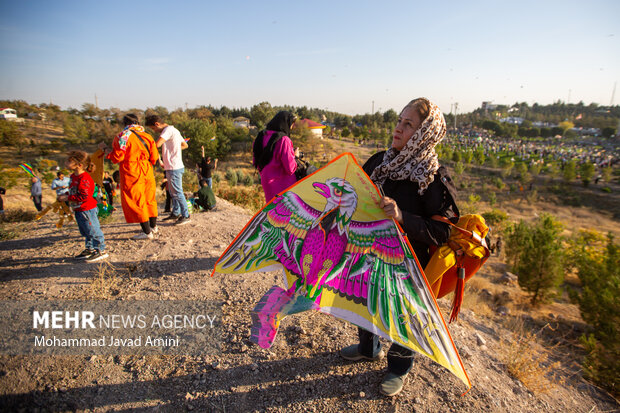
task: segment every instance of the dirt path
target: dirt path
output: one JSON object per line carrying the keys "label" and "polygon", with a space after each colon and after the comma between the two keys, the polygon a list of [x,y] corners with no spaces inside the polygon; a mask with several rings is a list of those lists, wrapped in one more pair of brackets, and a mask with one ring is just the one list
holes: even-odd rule
{"label": "dirt path", "polygon": [[[463,397],[466,387],[442,367],[418,355],[403,392],[392,399],[380,396],[378,389],[386,364],[385,360],[374,363],[349,363],[338,356],[338,349],[356,341],[356,327],[322,314],[304,313],[284,320],[274,346],[268,351],[249,343],[250,311],[261,296],[274,284],[279,284],[281,275],[274,272],[235,276],[209,275],[216,260],[251,216],[246,211],[220,199],[217,212],[194,214],[192,223],[179,228],[161,223],[161,235],[150,241],[134,241],[129,238],[137,232],[139,226],[124,224],[119,213],[103,227],[114,273],[105,283],[98,283],[96,273],[110,267],[74,261],[71,257],[82,249],[83,242],[74,223],[59,231],[54,227],[54,217],[46,216],[17,239],[0,243],[0,300],[90,299],[155,300],[165,299],[222,300],[224,321],[221,333],[221,353],[199,357],[155,356],[0,356],[0,409],[8,411],[177,411],[182,410],[240,412],[250,411],[365,412],[509,411],[514,412],[606,412],[620,409],[615,401],[582,379],[578,367],[567,354],[576,351],[568,341],[557,344],[553,356],[562,362],[552,371],[557,375],[556,384],[546,393],[534,393],[507,373],[505,356],[511,347],[512,333],[507,329],[506,316],[500,315],[490,303],[504,290],[512,297],[518,296],[516,287],[496,284],[505,266],[494,257],[479,279],[489,295],[489,304],[470,299],[458,323],[449,327],[474,387]],[[550,322],[546,318],[526,317],[524,321],[538,325]],[[550,319],[555,328],[565,327],[560,318]],[[535,343],[530,344],[533,355],[542,349]],[[443,299],[440,303],[445,308],[449,303]]]}

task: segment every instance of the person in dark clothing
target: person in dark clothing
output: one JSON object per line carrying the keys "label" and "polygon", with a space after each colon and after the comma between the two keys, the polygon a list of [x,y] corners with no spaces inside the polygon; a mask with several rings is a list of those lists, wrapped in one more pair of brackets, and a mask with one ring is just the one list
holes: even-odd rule
{"label": "person in dark clothing", "polygon": [[201,187],[199,191],[195,193],[196,198],[196,204],[203,208],[206,211],[213,210],[216,205],[216,200],[214,195],[206,180],[201,180],[200,185]]}
{"label": "person in dark clothing", "polygon": [[41,181],[37,176],[32,176],[31,197],[38,212],[42,212],[42,186]]}
{"label": "person in dark clothing", "polygon": [[4,195],[6,192],[5,188],[0,187],[0,214],[4,214],[3,199],[1,195]]}
{"label": "person in dark clothing", "polygon": [[168,182],[165,176],[164,176],[163,180],[162,180],[160,188],[164,191],[165,191],[166,197],[164,213],[168,213],[171,212],[171,199],[170,194],[167,188],[167,182]]}
{"label": "person in dark clothing", "polygon": [[105,171],[103,181],[103,186],[107,196],[109,205],[113,207],[114,197],[114,188],[115,182],[110,175],[108,171]]}
{"label": "person in dark clothing", "polygon": [[[438,158],[434,148],[444,138],[446,131],[446,124],[440,109],[426,98],[420,98],[412,101],[403,109],[393,133],[393,141],[390,150],[374,154],[362,168],[385,194],[380,203],[386,214],[398,222],[406,233],[422,269],[426,266],[430,258],[429,246],[433,245],[440,246],[448,240],[451,228],[448,224],[430,219],[434,215],[444,216],[454,223],[458,222],[459,213],[455,201],[456,191],[445,167],[439,165]],[[385,395],[392,396],[398,394],[402,389],[405,379],[413,364],[413,352],[393,342],[388,353],[388,370],[379,390]],[[377,336],[360,328],[358,332],[359,344],[355,344],[342,349],[341,354],[344,358],[352,361],[365,360],[379,360],[384,355]]]}
{"label": "person in dark clothing", "polygon": [[120,177],[120,172],[121,171],[117,170],[113,172],[112,177],[113,180],[116,184],[116,188],[119,189]]}
{"label": "person in dark clothing", "polygon": [[205,180],[210,188],[212,188],[212,173],[217,167],[218,159],[212,160],[210,156],[205,157],[205,153],[204,146],[202,146],[202,157],[200,165],[200,169],[201,179]]}

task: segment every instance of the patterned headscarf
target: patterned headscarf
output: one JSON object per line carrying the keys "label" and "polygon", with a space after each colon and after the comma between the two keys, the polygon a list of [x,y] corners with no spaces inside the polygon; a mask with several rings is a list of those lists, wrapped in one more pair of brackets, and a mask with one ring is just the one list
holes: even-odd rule
{"label": "patterned headscarf", "polygon": [[117,135],[118,139],[119,146],[121,150],[125,151],[126,149],[127,142],[133,130],[137,132],[143,132],[145,131],[143,127],[141,125],[137,124],[132,124],[125,127],[122,132],[121,132]]}
{"label": "patterned headscarf", "polygon": [[422,195],[434,180],[434,176],[440,165],[434,147],[444,138],[446,131],[446,124],[442,113],[438,106],[426,99],[422,98],[429,106],[429,114],[400,152],[391,147],[385,154],[382,163],[376,167],[370,177],[373,182],[379,186],[383,185],[386,179],[397,180],[410,180],[419,184],[418,194]]}

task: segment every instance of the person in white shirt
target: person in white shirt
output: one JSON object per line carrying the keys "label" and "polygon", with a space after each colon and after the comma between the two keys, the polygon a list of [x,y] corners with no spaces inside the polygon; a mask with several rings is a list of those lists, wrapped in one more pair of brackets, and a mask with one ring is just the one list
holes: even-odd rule
{"label": "person in white shirt", "polygon": [[158,115],[151,115],[146,117],[145,125],[161,135],[156,143],[157,147],[162,147],[162,158],[167,180],[168,190],[172,200],[172,210],[170,216],[162,221],[175,220],[175,225],[182,225],[190,222],[190,218],[186,200],[183,192],[182,179],[184,171],[184,165],[182,159],[182,150],[188,147],[180,132],[174,126],[166,124]]}

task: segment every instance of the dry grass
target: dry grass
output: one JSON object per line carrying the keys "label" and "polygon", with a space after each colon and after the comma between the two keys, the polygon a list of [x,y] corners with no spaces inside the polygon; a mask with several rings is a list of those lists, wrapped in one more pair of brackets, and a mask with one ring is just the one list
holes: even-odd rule
{"label": "dry grass", "polygon": [[[502,356],[508,372],[513,377],[522,382],[528,389],[536,394],[540,394],[548,392],[558,385],[562,384],[563,380],[559,378],[558,373],[560,370],[560,362],[550,362],[551,353],[553,349],[547,349],[543,347],[538,343],[536,333],[527,329],[522,319],[512,319],[507,323],[507,327],[513,332],[513,340],[509,341],[504,338],[500,339],[500,345],[502,349]],[[548,326],[544,326],[541,330]]]}
{"label": "dry grass", "polygon": [[25,222],[33,221],[35,219],[37,212],[33,206],[32,210],[23,208],[14,208],[8,209],[2,214],[0,214],[0,222],[4,223]]}
{"label": "dry grass", "polygon": [[92,298],[99,299],[109,299],[119,294],[121,285],[123,281],[122,277],[119,276],[115,267],[111,264],[109,262],[103,261],[94,269],[94,275],[90,282],[90,289],[89,294]]}
{"label": "dry grass", "polygon": [[[465,289],[463,299],[462,308],[466,308],[471,310],[476,314],[486,316],[492,316],[493,312],[492,310],[481,294],[482,289],[488,288],[489,282],[483,278],[474,276],[465,285]],[[450,295],[451,303],[454,295]]]}

